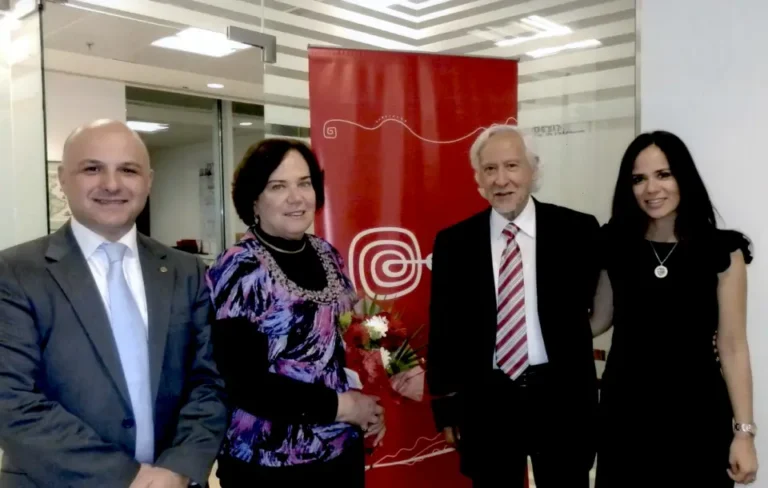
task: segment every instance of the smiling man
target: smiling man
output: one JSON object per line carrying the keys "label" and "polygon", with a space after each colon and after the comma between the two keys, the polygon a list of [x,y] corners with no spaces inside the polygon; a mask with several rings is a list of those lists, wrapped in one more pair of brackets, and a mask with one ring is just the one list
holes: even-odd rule
{"label": "smiling man", "polygon": [[0,487],[68,486],[72,487],[181,488],[193,483],[205,485],[226,428],[226,409],[221,399],[223,386],[211,358],[208,293],[202,263],[192,256],[172,249],[137,233],[135,222],[147,202],[152,180],[148,151],[138,136],[122,122],[98,121],[75,130],[65,145],[59,177],[74,217],[55,234],[0,252],[0,447],[4,452]]}
{"label": "smiling man", "polygon": [[599,225],[593,216],[537,201],[531,195],[537,183],[539,159],[530,140],[516,126],[495,126],[481,133],[471,148],[470,157],[480,191],[491,204],[488,209],[437,234],[433,250],[429,353],[427,373],[436,424],[450,444],[455,444],[461,456],[462,471],[472,479],[475,487],[523,488],[527,458],[531,456],[537,488],[588,488],[589,472],[595,457],[594,433],[597,402],[597,387],[589,316],[599,270],[595,252]]}

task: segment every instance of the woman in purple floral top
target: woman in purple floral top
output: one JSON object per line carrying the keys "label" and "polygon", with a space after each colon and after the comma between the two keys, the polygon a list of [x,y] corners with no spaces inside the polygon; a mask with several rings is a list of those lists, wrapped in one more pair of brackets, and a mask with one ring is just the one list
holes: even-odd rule
{"label": "woman in purple floral top", "polygon": [[344,273],[340,255],[327,241],[305,234],[324,200],[322,173],[313,152],[302,142],[284,139],[267,139],[251,147],[236,170],[232,191],[236,211],[250,229],[237,244],[220,255],[207,274],[216,319],[212,328],[215,357],[225,381],[233,412],[220,457],[218,474],[223,488],[328,485],[351,488],[364,486],[363,436],[383,434],[383,411],[374,398],[349,389],[344,371],[344,347],[336,326],[339,315],[351,309],[357,297]]}

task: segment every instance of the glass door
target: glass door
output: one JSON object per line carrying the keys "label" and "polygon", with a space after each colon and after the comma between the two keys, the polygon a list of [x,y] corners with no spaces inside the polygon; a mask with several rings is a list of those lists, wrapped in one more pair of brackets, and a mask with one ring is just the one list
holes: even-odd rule
{"label": "glass door", "polygon": [[41,50],[41,4],[33,0],[0,2],[0,6],[9,7],[4,10],[0,7],[0,173],[4,176],[0,181],[0,237],[0,249],[44,235],[47,231],[46,186],[46,159],[43,78],[43,58]]}
{"label": "glass door", "polygon": [[[237,231],[237,216],[231,212],[229,182],[240,155],[234,140],[258,139],[262,121],[252,113],[234,122],[232,102],[257,104],[262,82],[262,49],[230,39],[226,28],[199,24],[198,17],[184,18],[164,11],[168,6],[142,0],[126,2],[107,2],[100,0],[73,0],[66,3],[47,3],[45,13],[46,92],[51,100],[48,109],[49,130],[48,139],[55,160],[68,133],[80,124],[103,118],[125,121],[139,133],[149,149],[155,178],[148,205],[138,222],[139,230],[167,245],[195,253],[208,263],[233,240]],[[241,29],[231,32],[250,42],[262,42],[259,33]]]}

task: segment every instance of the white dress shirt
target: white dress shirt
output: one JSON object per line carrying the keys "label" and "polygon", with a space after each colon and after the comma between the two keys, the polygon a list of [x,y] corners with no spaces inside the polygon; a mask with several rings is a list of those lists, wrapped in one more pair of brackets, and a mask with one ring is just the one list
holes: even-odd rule
{"label": "white dress shirt", "polygon": [[[75,238],[87,262],[103,301],[108,316],[111,320],[107,277],[109,268],[109,260],[105,250],[99,246],[109,241],[86,227],[72,217],[71,226]],[[123,259],[123,270],[129,287],[138,306],[146,328],[148,329],[148,315],[147,302],[137,244],[137,232],[135,224],[132,229],[118,241],[129,247]]]}
{"label": "white dress shirt", "polygon": [[[529,364],[534,365],[548,363],[548,358],[542,334],[538,312],[537,293],[536,252],[536,212],[533,200],[530,196],[526,206],[513,222],[521,229],[516,238],[522,254],[525,297],[525,317],[526,321]],[[507,244],[507,240],[502,233],[509,221],[494,209],[491,213],[490,229],[491,233],[491,247],[495,286],[497,290],[497,304],[498,302],[498,284],[502,254]],[[494,367],[498,368],[496,358],[494,353]]]}

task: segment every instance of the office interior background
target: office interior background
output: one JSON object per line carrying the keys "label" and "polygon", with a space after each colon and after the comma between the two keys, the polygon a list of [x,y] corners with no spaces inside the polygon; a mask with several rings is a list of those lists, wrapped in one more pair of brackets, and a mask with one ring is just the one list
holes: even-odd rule
{"label": "office interior background", "polygon": [[[0,249],[55,231],[69,216],[55,173],[65,138],[78,125],[96,118],[123,119],[139,132],[149,148],[155,177],[149,204],[139,223],[141,230],[167,245],[195,248],[206,261],[234,241],[243,228],[229,200],[232,171],[249,145],[270,134],[310,139],[307,47],[313,45],[519,59],[519,124],[534,133],[542,162],[542,186],[536,197],[591,213],[604,223],[609,217],[613,187],[622,152],[639,131],[660,128],[676,131],[690,143],[725,223],[746,231],[755,241],[757,259],[750,272],[749,330],[753,353],[757,423],[768,417],[768,360],[759,357],[768,347],[768,335],[759,324],[768,316],[768,307],[760,303],[768,275],[762,251],[768,252],[765,222],[749,211],[765,207],[754,146],[766,127],[768,72],[759,61],[759,46],[768,45],[768,36],[759,21],[768,18],[768,1],[739,0],[728,6],[717,0],[165,0],[0,0]],[[232,26],[276,36],[277,62],[263,63],[261,50],[228,40],[225,32]],[[663,334],[659,335],[659,351],[648,351],[653,360],[664,361]],[[596,339],[595,348],[608,350],[611,333]],[[768,443],[757,437],[761,459],[768,459]]]}

